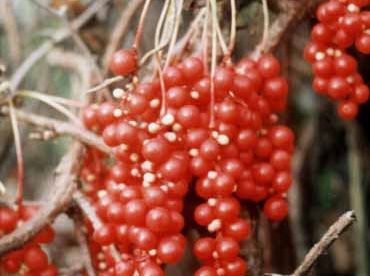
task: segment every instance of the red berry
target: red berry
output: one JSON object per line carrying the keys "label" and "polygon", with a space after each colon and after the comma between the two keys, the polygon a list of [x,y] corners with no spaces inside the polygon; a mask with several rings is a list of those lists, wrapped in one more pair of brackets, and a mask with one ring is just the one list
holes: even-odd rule
{"label": "red berry", "polygon": [[225,226],[225,230],[224,231],[225,235],[230,237],[238,241],[241,241],[246,239],[249,235],[251,231],[251,226],[250,222],[243,219],[236,219],[236,220]]}
{"label": "red berry", "polygon": [[121,261],[116,264],[115,265],[114,269],[115,273],[115,276],[131,276],[134,274],[135,270],[135,266],[133,262],[131,261]]}
{"label": "red berry", "polygon": [[137,66],[137,54],[135,50],[131,49],[121,49],[114,53],[114,54],[110,62],[109,67],[112,73],[116,75],[122,75],[124,76],[129,74],[136,70]]}
{"label": "red berry", "polygon": [[320,43],[326,44],[330,42],[333,36],[333,32],[328,25],[320,23],[317,23],[313,28],[311,32],[311,37],[313,41]]}
{"label": "red berry", "polygon": [[193,82],[201,78],[202,77],[204,68],[203,67],[203,62],[199,58],[193,57],[189,57],[182,62],[182,70],[186,79],[190,82]]}
{"label": "red berry", "polygon": [[236,258],[239,253],[239,246],[237,242],[232,238],[228,237],[222,237],[216,241],[216,249],[219,256],[222,260],[231,260],[235,258]]}
{"label": "red berry", "polygon": [[370,35],[366,33],[361,33],[357,38],[355,44],[356,47],[361,53],[366,54],[370,54]]}
{"label": "red berry", "polygon": [[288,212],[288,204],[286,200],[280,196],[274,196],[267,200],[264,205],[263,210],[264,213],[267,218],[273,221],[280,221],[284,219],[287,216]]}
{"label": "red berry", "polygon": [[182,257],[183,256],[184,246],[178,241],[170,238],[166,238],[161,240],[158,246],[157,252],[158,256],[164,263],[169,264],[177,263]]}
{"label": "red berry", "polygon": [[247,268],[246,261],[243,259],[239,257],[238,257],[233,260],[227,262],[223,264],[223,266],[225,269],[228,276],[242,276],[246,274]]}
{"label": "red berry", "polygon": [[146,215],[145,222],[146,222],[146,226],[151,230],[155,232],[166,232],[170,229],[171,225],[171,216],[169,210],[165,208],[161,207],[157,207],[150,210],[149,211]]}
{"label": "red berry", "polygon": [[27,267],[31,270],[37,271],[41,271],[48,267],[48,257],[46,253],[39,247],[32,247],[27,249],[26,250],[24,256],[24,262]]}
{"label": "red berry", "polygon": [[124,210],[123,215],[127,223],[131,225],[143,225],[145,221],[145,216],[147,212],[147,207],[143,200],[134,199],[134,200],[129,201],[125,206]]}
{"label": "red berry", "polygon": [[194,249],[193,250],[196,257],[201,260],[209,260],[213,258],[213,256],[212,255],[215,250],[215,246],[216,244],[214,239],[212,238],[201,238],[196,241],[194,245]]}
{"label": "red berry", "polygon": [[195,220],[198,224],[202,226],[206,226],[212,222],[214,220],[215,216],[213,210],[208,204],[205,203],[203,204],[198,205],[194,212],[194,216]]}
{"label": "red berry", "polygon": [[351,56],[347,54],[343,54],[340,56],[335,58],[334,61],[334,65],[335,71],[337,75],[345,77],[355,73],[357,70],[357,61]]}
{"label": "red berry", "polygon": [[367,85],[361,84],[357,86],[356,86],[352,95],[351,96],[351,100],[358,104],[363,104],[367,102],[369,98],[369,89]]}
{"label": "red berry", "polygon": [[5,231],[3,232],[8,233],[14,230],[16,227],[18,220],[18,216],[13,210],[6,208],[0,208],[0,231]]}
{"label": "red berry", "polygon": [[343,101],[339,103],[338,108],[338,115],[344,119],[351,119],[355,118],[358,113],[358,105],[355,103],[351,101]]}
{"label": "red berry", "polygon": [[268,79],[271,78],[278,76],[280,72],[280,66],[279,62],[274,56],[270,54],[265,54],[267,55],[264,55],[258,60],[257,67],[260,73],[263,77]]}

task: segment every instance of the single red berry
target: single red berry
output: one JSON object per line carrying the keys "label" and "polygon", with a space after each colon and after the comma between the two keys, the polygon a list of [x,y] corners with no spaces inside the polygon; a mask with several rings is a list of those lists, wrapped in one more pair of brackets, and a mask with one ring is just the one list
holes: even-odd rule
{"label": "single red berry", "polygon": [[273,221],[280,221],[284,219],[287,216],[288,212],[288,204],[286,200],[280,196],[275,196],[270,198],[266,201],[264,205],[263,210],[264,213],[267,218]]}
{"label": "single red berry", "polygon": [[135,50],[131,49],[121,49],[114,53],[109,65],[109,67],[112,73],[116,75],[120,75],[125,76],[131,73],[137,69],[137,54]]}
{"label": "single red berry", "polygon": [[343,118],[344,119],[351,119],[355,118],[358,113],[358,105],[355,103],[351,101],[343,101],[339,103],[338,108],[337,106],[339,116]]}

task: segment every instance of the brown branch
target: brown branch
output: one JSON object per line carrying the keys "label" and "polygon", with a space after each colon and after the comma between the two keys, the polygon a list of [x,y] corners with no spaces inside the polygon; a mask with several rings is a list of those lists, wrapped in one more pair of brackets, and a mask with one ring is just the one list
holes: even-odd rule
{"label": "brown branch", "polygon": [[[83,193],[79,191],[76,191],[73,196],[73,199],[75,203],[86,217],[91,221],[94,229],[98,229],[102,227],[103,224],[101,220],[97,215],[94,208],[90,203],[89,201]],[[118,262],[121,258],[119,252],[116,247],[112,244],[109,247],[110,252],[113,257]]]}
{"label": "brown branch", "polygon": [[76,191],[73,196],[73,199],[75,203],[81,211],[92,223],[94,229],[99,229],[103,224],[101,220],[97,215],[93,207],[85,196],[84,194],[79,191]]}
{"label": "brown branch", "polygon": [[[59,43],[68,38],[71,34],[68,28],[62,28],[64,29],[57,30],[50,40],[45,42],[31,53],[23,62],[19,68],[14,73],[10,80],[10,87],[13,92],[18,88],[24,78],[27,74],[38,61],[43,57],[53,48],[55,44]],[[97,0],[87,8],[86,11],[73,21],[71,23],[71,27],[76,31],[80,29],[84,25],[107,3],[112,0]]]}
{"label": "brown branch", "polygon": [[[292,274],[287,276],[303,276],[307,274],[315,264],[321,255],[322,256],[329,248],[340,236],[344,231],[356,221],[355,211],[347,211],[333,224],[330,227],[320,240],[320,241],[315,244],[307,254],[301,264]],[[264,275],[273,276],[282,276],[284,275],[273,273],[267,273]]]}
{"label": "brown branch", "polygon": [[[31,113],[25,112],[20,110],[16,110],[15,112],[17,119],[25,123],[29,124],[54,131],[58,135],[63,136],[67,135],[80,141],[88,145],[96,148],[106,153],[110,154],[112,153],[111,148],[104,144],[101,138],[89,131],[80,126],[78,126],[72,123],[66,122],[59,120],[49,118]],[[9,112],[7,107],[3,106],[1,113],[7,115]]]}
{"label": "brown branch", "polygon": [[327,249],[331,246],[334,241],[338,239],[341,234],[356,220],[355,211],[349,211],[344,214],[331,226],[318,243],[316,243],[308,253],[299,267],[293,272],[292,276],[300,276],[304,275],[309,272],[314,265],[317,261],[320,256],[325,253]]}
{"label": "brown branch", "polygon": [[69,151],[62,159],[55,171],[55,189],[52,194],[50,201],[41,208],[39,213],[13,232],[5,236],[0,239],[0,256],[4,255],[12,250],[20,248],[24,245],[41,230],[47,225],[53,222],[53,220],[57,217],[59,213],[66,209],[72,201],[72,196],[77,187],[77,180],[83,158],[85,154],[84,146],[78,142],[76,142],[71,146]]}
{"label": "brown branch", "polygon": [[75,229],[76,237],[80,247],[82,260],[85,269],[88,276],[96,276],[96,274],[93,266],[89,249],[88,244],[85,233],[82,230],[84,226],[82,221],[82,217],[80,215],[76,214],[74,218],[75,225]]}
{"label": "brown branch", "polygon": [[10,54],[12,61],[12,66],[13,68],[19,64],[21,56],[21,41],[20,36],[17,25],[11,5],[11,1],[7,0],[2,0],[4,1],[0,1],[0,13],[3,20],[4,26],[8,41],[8,46]]}
{"label": "brown branch", "polygon": [[110,59],[114,52],[118,49],[123,38],[129,30],[131,20],[137,11],[141,6],[145,0],[131,0],[124,9],[113,30],[109,39],[108,45],[105,51],[103,58],[103,71],[104,75],[108,75],[108,68]]}
{"label": "brown branch", "polygon": [[284,35],[292,26],[296,26],[309,12],[313,11],[316,6],[325,0],[308,0],[304,1],[282,0],[272,0],[269,2],[273,2],[273,6],[280,10],[280,13],[272,24],[269,29],[268,38],[266,43],[259,43],[256,47],[251,56],[254,58],[258,58],[262,53],[270,52],[276,48]]}

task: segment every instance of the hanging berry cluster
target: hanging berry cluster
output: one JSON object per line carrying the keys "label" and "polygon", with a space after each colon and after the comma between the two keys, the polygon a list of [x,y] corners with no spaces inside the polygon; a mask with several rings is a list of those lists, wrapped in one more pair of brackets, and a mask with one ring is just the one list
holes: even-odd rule
{"label": "hanging berry cluster", "polygon": [[[80,175],[81,188],[93,209],[92,213],[84,219],[92,263],[99,276],[164,276],[163,265],[179,263],[185,249],[186,240],[181,232],[189,218],[183,218],[184,198],[191,188],[202,202],[194,208],[194,221],[206,230],[208,235],[196,241],[193,250],[201,265],[194,276],[243,276],[247,270],[246,260],[239,256],[239,242],[247,239],[251,231],[250,221],[241,216],[241,201],[246,200],[262,207],[265,217],[274,222],[283,220],[288,214],[286,195],[292,183],[291,170],[291,159],[294,148],[294,134],[290,128],[279,123],[278,113],[285,110],[287,102],[288,84],[282,76],[279,62],[272,54],[262,54],[257,58],[245,57],[234,65],[230,59],[236,32],[235,0],[230,0],[232,13],[230,43],[227,49],[220,32],[217,19],[217,1],[209,0],[201,13],[204,19],[202,40],[203,48],[200,53],[170,59],[174,49],[183,0],[177,8],[173,30],[165,62],[161,60],[163,54],[156,50],[152,77],[140,79],[137,74],[142,62],[138,59],[138,49],[143,22],[150,0],[146,0],[132,49],[122,49],[116,52],[111,59],[110,70],[113,74],[121,76],[133,76],[133,82],[124,89],[117,88],[113,92],[114,100],[87,106],[82,113],[82,120],[86,128],[98,134],[112,150],[111,155],[90,147]],[[1,267],[8,273],[20,272],[22,276],[52,276],[56,274],[54,267],[48,264],[48,257],[39,246],[52,240],[52,228],[47,228],[27,246],[1,259]],[[14,223],[0,223],[0,230],[6,232],[13,231],[19,221],[19,214],[4,208],[5,220]],[[168,30],[159,26],[156,31],[155,48],[160,49],[159,42],[165,41],[163,34]],[[210,24],[212,28],[212,53],[208,53],[208,30]],[[165,0],[163,12],[164,18],[174,1]],[[217,59],[218,41],[225,57],[220,63]],[[269,30],[265,19],[264,41]],[[266,1],[262,1],[267,11]]]}
{"label": "hanging berry cluster", "polygon": [[[286,218],[288,207],[285,196],[291,184],[290,162],[294,146],[294,135],[288,127],[278,124],[276,112],[284,111],[288,89],[287,81],[280,76],[280,66],[278,60],[270,54],[265,54],[257,62],[247,57],[234,66],[222,64],[216,68],[214,78],[210,78],[201,58],[193,56],[165,68],[162,75],[163,87],[160,78],[138,83],[131,93],[118,88],[112,93],[120,101],[88,106],[83,113],[83,120],[86,127],[101,134],[105,143],[114,149],[114,165],[105,167],[101,153],[91,150],[82,173],[84,188],[95,207],[98,216],[103,222],[103,226],[92,230],[96,268],[105,275],[130,276],[136,271],[142,276],[160,276],[164,274],[159,265],[177,263],[182,256],[185,246],[185,239],[180,232],[184,228],[183,201],[191,183],[195,182],[195,192],[206,201],[195,208],[194,217],[198,224],[207,228],[212,237],[199,239],[195,244],[194,253],[204,265],[196,272],[196,276],[210,275],[241,276],[246,272],[246,262],[239,257],[239,242],[247,238],[251,229],[249,221],[240,217],[240,200],[249,200],[256,203],[262,202],[265,216],[274,222]],[[121,50],[114,55],[111,67],[112,72],[134,72],[136,65],[130,62],[135,59],[131,51]],[[109,248],[113,244],[122,256],[122,261],[113,260]]]}
{"label": "hanging berry cluster", "polygon": [[358,105],[366,103],[369,97],[369,89],[358,72],[357,63],[356,59],[346,52],[346,49],[353,45],[363,54],[370,54],[370,11],[361,11],[361,9],[370,3],[368,0],[331,0],[320,5],[316,12],[319,22],[313,28],[311,34],[312,41],[307,44],[304,51],[305,59],[312,64],[315,77],[313,81],[313,88],[317,93],[328,95],[332,100],[339,101],[338,108],[337,106],[339,116],[345,119],[352,119],[358,114]]}
{"label": "hanging berry cluster", "polygon": [[[9,274],[16,274],[20,276],[57,276],[58,272],[55,266],[49,262],[49,258],[45,250],[45,246],[53,240],[54,236],[54,232],[51,226],[47,226],[37,234],[32,240],[19,250],[15,250],[0,258],[0,275]],[[25,221],[29,220],[32,217],[37,214],[38,206],[33,206],[23,206],[16,211],[10,208],[0,207],[0,237],[12,232]]]}

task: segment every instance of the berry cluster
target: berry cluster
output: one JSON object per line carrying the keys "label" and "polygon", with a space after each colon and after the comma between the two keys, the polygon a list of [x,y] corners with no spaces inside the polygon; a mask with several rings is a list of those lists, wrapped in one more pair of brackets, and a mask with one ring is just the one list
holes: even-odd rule
{"label": "berry cluster", "polygon": [[304,51],[305,59],[312,64],[315,77],[313,81],[313,88],[317,93],[328,95],[331,99],[339,101],[338,110],[338,114],[345,119],[352,119],[358,114],[358,105],[368,102],[369,96],[369,87],[363,83],[363,80],[357,70],[357,61],[352,56],[345,52],[347,48],[354,44],[358,51],[364,54],[370,54],[370,11],[361,11],[361,8],[369,4],[369,0],[331,0],[320,5],[317,11],[317,17],[319,21],[313,28],[311,34],[312,41],[307,44]]}
{"label": "berry cluster", "polygon": [[[262,202],[265,216],[274,222],[286,218],[288,207],[285,196],[292,182],[290,171],[291,156],[294,148],[294,134],[288,127],[277,124],[278,118],[275,113],[285,110],[288,87],[286,80],[280,76],[280,65],[276,58],[268,54],[255,61],[247,57],[234,66],[223,64],[217,67],[213,76],[208,73],[202,60],[197,57],[188,57],[180,63],[166,67],[151,80],[135,84],[131,91],[116,89],[113,94],[117,101],[88,106],[83,113],[83,121],[86,127],[100,134],[107,145],[113,148],[114,160],[93,149],[89,151],[81,176],[84,190],[95,207],[97,214],[103,223],[102,227],[89,227],[93,259],[100,276],[131,276],[137,273],[141,276],[163,276],[163,271],[159,265],[175,263],[182,257],[185,246],[185,239],[180,232],[184,228],[183,199],[193,181],[195,192],[206,201],[195,208],[194,217],[198,224],[206,227],[213,237],[200,239],[194,246],[194,252],[204,265],[196,272],[196,276],[243,276],[247,268],[244,260],[240,258],[238,242],[247,238],[251,230],[250,221],[240,218],[240,200],[249,200],[256,203]],[[111,72],[125,75],[136,71],[136,53],[130,50],[120,50],[114,55],[111,65]],[[121,260],[115,260],[111,255],[112,244],[119,252]]]}
{"label": "berry cluster", "polygon": [[[44,246],[51,242],[54,237],[54,232],[50,225],[42,230],[26,245],[21,249],[12,252],[4,256],[0,260],[0,274],[16,274],[20,276],[57,276],[58,272],[54,265],[50,264],[47,253],[43,250]],[[39,208],[36,206],[23,206],[16,212],[9,208],[0,208],[0,236],[10,233],[15,230],[17,226],[28,220],[37,213]]]}

